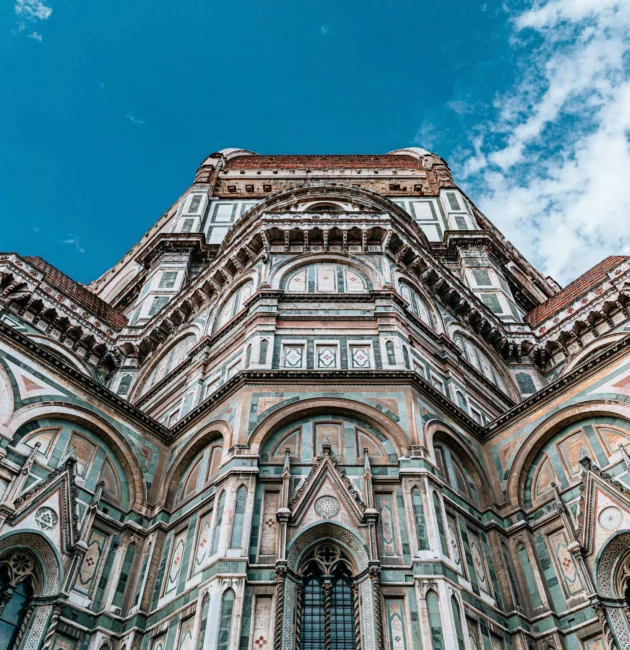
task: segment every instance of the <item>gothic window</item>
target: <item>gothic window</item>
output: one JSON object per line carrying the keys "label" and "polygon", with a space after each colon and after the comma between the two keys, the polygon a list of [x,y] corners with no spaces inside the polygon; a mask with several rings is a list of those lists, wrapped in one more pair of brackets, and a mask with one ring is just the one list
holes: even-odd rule
{"label": "gothic window", "polygon": [[160,381],[184,361],[188,351],[194,342],[194,336],[187,336],[178,342],[168,351],[163,355],[151,373],[144,387],[143,392],[147,391],[156,383]]}
{"label": "gothic window", "polygon": [[372,287],[371,282],[365,274],[352,267],[344,264],[324,263],[318,263],[302,267],[290,273],[282,280],[281,285],[288,293],[367,293]]}
{"label": "gothic window", "polygon": [[433,495],[433,500],[434,510],[440,541],[441,550],[443,554],[448,557],[449,556],[444,526],[439,498],[436,492],[434,490]]}
{"label": "gothic window", "polygon": [[250,343],[247,347],[246,351],[245,368],[248,368],[250,364],[251,360],[252,349],[252,345]]}
{"label": "gothic window", "polygon": [[416,488],[414,488],[411,493],[416,529],[419,550],[428,550],[429,546],[427,538],[426,524],[425,520],[423,500],[420,491]]}
{"label": "gothic window", "polygon": [[392,341],[391,340],[386,342],[386,349],[388,364],[391,365],[396,365],[396,360],[395,356],[394,345]]}
{"label": "gothic window", "polygon": [[477,370],[493,383],[505,391],[503,383],[494,370],[491,363],[486,355],[473,343],[459,334],[453,337],[454,343],[461,349],[464,354],[465,359]]}
{"label": "gothic window", "polygon": [[521,545],[518,550],[519,557],[523,570],[528,590],[530,595],[532,605],[533,609],[542,606],[542,603],[531,564],[529,556],[525,547]]}
{"label": "gothic window", "polygon": [[135,544],[133,543],[128,546],[118,582],[112,604],[116,607],[122,607],[123,599],[126,586],[132,567],[135,554]]}
{"label": "gothic window", "polygon": [[522,395],[529,395],[536,392],[535,385],[533,379],[530,374],[523,372],[517,372],[515,375]]}
{"label": "gothic window", "polygon": [[506,566],[506,570],[508,575],[510,586],[512,593],[513,600],[516,604],[519,600],[519,593],[516,584],[509,552],[505,544],[501,543],[502,552],[504,561]]}
{"label": "gothic window", "polygon": [[238,490],[236,496],[236,500],[230,546],[231,549],[240,549],[242,541],[244,520],[245,516],[245,510],[247,498],[247,489],[242,485]]}
{"label": "gothic window", "polygon": [[265,364],[267,359],[268,343],[268,339],[262,339],[260,344],[259,357],[259,364]]}
{"label": "gothic window", "polygon": [[403,347],[403,357],[404,365],[406,369],[410,369],[410,362],[409,355],[408,351],[406,347]]}
{"label": "gothic window", "polygon": [[219,627],[217,643],[217,650],[228,650],[230,643],[233,610],[235,597],[234,593],[231,589],[227,589],[222,596],[219,620]]}
{"label": "gothic window", "polygon": [[426,599],[432,646],[432,650],[445,650],[443,638],[442,624],[438,596],[431,590],[427,595]]}
{"label": "gothic window", "polygon": [[14,552],[0,562],[0,598],[4,603],[0,616],[0,639],[6,644],[1,647],[12,648],[24,624],[28,625],[28,619],[31,600],[42,583],[41,575],[35,575],[39,568],[30,552],[21,549]]}
{"label": "gothic window", "polygon": [[133,376],[130,374],[124,374],[118,386],[117,393],[120,396],[125,396],[128,394],[131,383]]}
{"label": "gothic window", "polygon": [[[302,625],[300,637],[300,650],[356,650],[356,628],[352,574],[349,563],[337,547],[329,544],[322,544],[311,553],[304,566],[303,574],[302,611]],[[328,637],[330,645],[325,644]]]}
{"label": "gothic window", "polygon": [[253,281],[248,281],[239,287],[229,298],[221,310],[217,323],[217,328],[221,328],[226,324],[242,310],[247,300],[251,297],[253,290]]}
{"label": "gothic window", "polygon": [[201,617],[200,627],[197,642],[197,646],[196,650],[203,650],[204,646],[208,617],[209,609],[209,598],[207,594],[203,600],[202,604]]}
{"label": "gothic window", "polygon": [[433,328],[434,324],[428,307],[425,301],[415,289],[405,283],[401,282],[400,285],[400,291],[403,298],[408,305],[410,310],[417,316],[427,325]]}
{"label": "gothic window", "polygon": [[219,499],[219,504],[217,513],[217,517],[212,545],[212,555],[218,552],[223,518],[225,503],[226,496],[226,492],[223,491]]}
{"label": "gothic window", "polygon": [[455,596],[451,597],[452,608],[455,625],[458,646],[458,650],[466,650],[464,635],[461,618],[461,613],[459,605]]}
{"label": "gothic window", "polygon": [[215,477],[219,467],[222,453],[222,439],[220,438],[202,449],[190,462],[181,479],[176,500],[176,505],[197,493],[210,481]]}

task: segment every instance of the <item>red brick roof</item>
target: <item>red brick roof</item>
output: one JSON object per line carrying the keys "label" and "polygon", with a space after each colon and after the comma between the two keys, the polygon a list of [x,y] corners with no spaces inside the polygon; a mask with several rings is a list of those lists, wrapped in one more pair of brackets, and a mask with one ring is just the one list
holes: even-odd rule
{"label": "red brick roof", "polygon": [[535,308],[524,319],[533,327],[537,327],[548,319],[568,306],[597,286],[605,280],[609,271],[627,259],[626,256],[609,256],[601,262],[569,284],[563,290]]}
{"label": "red brick roof", "polygon": [[81,284],[73,280],[41,258],[33,256],[23,258],[34,267],[45,274],[48,282],[84,308],[113,327],[119,329],[127,324],[127,317],[113,309],[108,303],[95,295]]}
{"label": "red brick roof", "polygon": [[368,168],[417,169],[422,166],[416,157],[400,154],[389,155],[243,155],[232,158],[226,164],[226,169],[280,169],[347,168]]}

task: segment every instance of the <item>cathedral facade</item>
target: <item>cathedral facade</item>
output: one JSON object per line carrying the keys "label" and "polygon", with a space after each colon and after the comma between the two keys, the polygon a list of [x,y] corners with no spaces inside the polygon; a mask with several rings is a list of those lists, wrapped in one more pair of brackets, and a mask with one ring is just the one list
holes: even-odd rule
{"label": "cathedral facade", "polygon": [[456,184],[444,159],[420,148],[408,148],[381,155],[261,155],[241,149],[225,149],[204,159],[191,186],[113,268],[86,287],[39,258],[0,253],[0,650],[630,650],[630,259],[610,256],[564,289],[532,267]]}

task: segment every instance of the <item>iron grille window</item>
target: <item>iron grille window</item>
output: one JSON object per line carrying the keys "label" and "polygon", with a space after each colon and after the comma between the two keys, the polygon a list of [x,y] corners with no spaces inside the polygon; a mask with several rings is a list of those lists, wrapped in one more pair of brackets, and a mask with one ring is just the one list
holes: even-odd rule
{"label": "iron grille window", "polygon": [[[352,579],[343,565],[338,565],[332,577],[324,579],[319,566],[313,565],[305,576],[302,606],[301,650],[325,650],[327,631],[330,636],[330,650],[356,650],[356,643],[354,609],[354,596],[352,590]],[[324,589],[324,582],[329,580],[331,592],[329,601],[325,598]]]}

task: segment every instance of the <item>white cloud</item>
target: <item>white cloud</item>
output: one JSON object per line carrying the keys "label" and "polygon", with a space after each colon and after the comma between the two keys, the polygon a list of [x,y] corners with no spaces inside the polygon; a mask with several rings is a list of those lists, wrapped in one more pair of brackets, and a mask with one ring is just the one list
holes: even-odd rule
{"label": "white cloud", "polygon": [[627,60],[630,29],[630,4],[625,0],[540,0],[513,17],[512,47],[522,53],[516,86],[496,100],[494,118],[474,129],[477,135],[460,168],[471,196],[504,233],[538,268],[565,284],[610,254],[630,254],[630,77]]}
{"label": "white cloud", "polygon": [[16,0],[15,7],[15,13],[22,18],[35,21],[38,20],[47,20],[52,13],[52,8],[46,6],[43,0]]}
{"label": "white cloud", "polygon": [[126,118],[136,125],[144,125],[145,121],[135,117],[133,114],[129,113],[128,112],[125,116]]}
{"label": "white cloud", "polygon": [[28,38],[36,40],[40,42],[43,40],[43,36],[37,32],[35,31],[34,31],[28,35]]}
{"label": "white cloud", "polygon": [[81,253],[85,253],[85,249],[81,246],[79,236],[75,234],[69,233],[66,239],[62,240],[62,243],[65,244],[75,246],[77,250]]}
{"label": "white cloud", "polygon": [[319,30],[320,34],[324,35],[324,36],[328,34],[330,31],[330,26],[325,24],[321,24],[323,25],[320,25]]}

